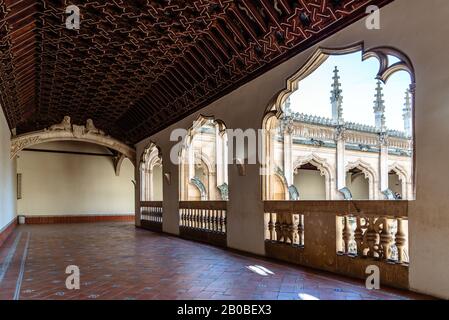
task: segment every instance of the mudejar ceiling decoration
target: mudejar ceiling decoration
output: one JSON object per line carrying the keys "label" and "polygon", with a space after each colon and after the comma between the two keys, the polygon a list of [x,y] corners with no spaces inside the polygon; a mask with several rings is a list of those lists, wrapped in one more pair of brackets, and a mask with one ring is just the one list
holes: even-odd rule
{"label": "mudejar ceiling decoration", "polygon": [[[11,129],[16,128],[18,134],[45,128],[59,121],[64,115],[70,115],[75,122],[83,123],[87,119],[93,119],[99,127],[130,145],[156,132],[225,94],[297,53],[364,16],[368,5],[383,6],[393,0],[198,0],[194,1],[158,0],[81,1],[77,3],[61,0],[46,1],[38,0],[0,0],[0,100]],[[76,3],[81,13],[80,30],[67,30],[65,7]]]}

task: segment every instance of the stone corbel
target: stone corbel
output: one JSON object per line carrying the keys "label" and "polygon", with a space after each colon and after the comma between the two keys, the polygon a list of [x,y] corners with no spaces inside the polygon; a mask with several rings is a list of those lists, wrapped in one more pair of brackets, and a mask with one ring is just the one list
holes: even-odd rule
{"label": "stone corbel", "polygon": [[127,157],[123,154],[120,153],[113,157],[113,161],[115,173],[117,177],[120,176],[120,171],[123,161],[123,160]]}
{"label": "stone corbel", "polygon": [[166,182],[169,186],[171,183],[171,174],[170,172],[166,172],[165,174],[164,172],[164,177],[166,181]]}
{"label": "stone corbel", "polygon": [[235,159],[235,163],[236,163],[239,175],[240,176],[246,176],[246,165],[244,160],[240,159]]}

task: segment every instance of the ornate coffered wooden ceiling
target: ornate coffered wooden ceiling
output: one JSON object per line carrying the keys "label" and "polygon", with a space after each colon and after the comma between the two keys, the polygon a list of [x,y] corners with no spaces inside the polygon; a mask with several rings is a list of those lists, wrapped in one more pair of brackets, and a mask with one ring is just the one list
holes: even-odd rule
{"label": "ornate coffered wooden ceiling", "polygon": [[[20,133],[41,129],[58,122],[67,114],[75,121],[83,124],[87,118],[93,119],[98,127],[126,142],[133,143],[163,128],[221,96],[311,45],[363,16],[368,5],[382,6],[393,0],[197,0],[193,1],[159,0],[69,1],[61,0],[0,0],[0,100],[10,126]],[[68,30],[65,26],[65,7],[75,3],[81,10],[81,30]]]}

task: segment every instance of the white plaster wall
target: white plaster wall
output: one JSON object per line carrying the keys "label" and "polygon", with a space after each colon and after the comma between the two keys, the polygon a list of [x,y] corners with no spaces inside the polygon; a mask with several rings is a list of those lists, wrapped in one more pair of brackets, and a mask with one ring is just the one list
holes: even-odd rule
{"label": "white plaster wall", "polygon": [[[127,159],[123,162],[119,178],[115,175],[112,158],[101,156],[35,152],[31,151],[22,151],[19,155],[17,161],[17,171],[22,174],[22,199],[18,201],[18,214],[46,216],[69,215],[113,215],[134,214],[134,186],[132,182],[134,178],[134,165]],[[37,149],[59,150],[108,154],[107,149],[91,144],[68,142],[39,144],[33,147]]]}
{"label": "white plaster wall", "polygon": [[0,232],[15,219],[16,215],[16,164],[15,160],[10,160],[10,141],[11,133],[9,129],[1,107],[0,108]]}
{"label": "white plaster wall", "polygon": [[[449,299],[449,278],[446,274],[449,267],[449,251],[447,247],[449,236],[449,150],[446,146],[449,139],[449,64],[448,60],[449,44],[446,40],[449,33],[449,0],[396,0],[381,10],[381,30],[368,30],[365,26],[365,21],[361,20],[305,51],[211,104],[197,113],[150,137],[155,142],[161,147],[164,155],[164,172],[171,172],[171,184],[164,183],[164,230],[170,233],[178,234],[178,167],[170,163],[169,152],[174,143],[169,141],[170,132],[175,128],[189,128],[200,112],[206,115],[214,115],[225,122],[228,128],[260,128],[265,109],[271,98],[285,87],[286,79],[302,66],[318,46],[329,47],[340,47],[364,41],[365,47],[390,46],[400,49],[409,56],[415,67],[417,84],[416,97],[416,120],[415,124],[417,177],[416,201],[410,204],[410,284],[413,290]],[[228,243],[230,247],[264,255],[264,226],[261,181],[258,165],[248,165],[246,176],[239,176],[236,166],[230,166],[229,174],[230,196],[228,215]],[[137,144],[139,156],[149,139]]]}

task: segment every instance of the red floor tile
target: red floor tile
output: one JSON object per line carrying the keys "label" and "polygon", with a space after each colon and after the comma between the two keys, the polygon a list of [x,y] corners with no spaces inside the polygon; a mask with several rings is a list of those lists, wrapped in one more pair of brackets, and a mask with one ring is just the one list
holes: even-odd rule
{"label": "red floor tile", "polygon": [[[20,299],[46,299],[55,300],[86,299],[90,300],[111,299],[218,299],[222,300],[235,299],[251,300],[266,299],[297,300],[301,298],[334,299],[342,300],[351,299],[417,299],[426,297],[406,292],[388,289],[373,291],[365,289],[362,282],[313,271],[260,258],[251,257],[205,245],[138,229],[127,223],[97,223],[93,224],[37,225],[19,227],[0,249],[0,262],[4,267],[5,259],[9,252],[14,252],[7,271],[0,283],[0,299],[13,299],[16,292],[20,294]],[[72,291],[68,290],[65,285],[66,277],[65,270],[68,265],[79,266],[81,274],[81,289]],[[257,275],[246,267],[260,265],[270,270],[273,274],[266,276]],[[30,237],[26,258],[23,259],[28,236]],[[14,251],[12,246],[20,233],[20,238]]]}

